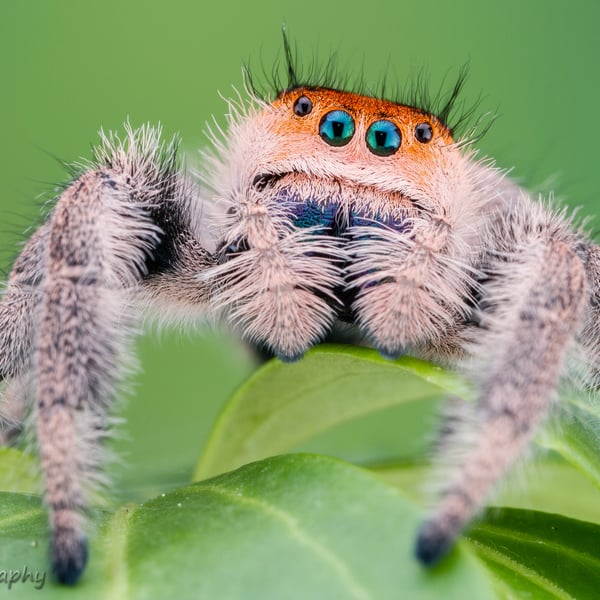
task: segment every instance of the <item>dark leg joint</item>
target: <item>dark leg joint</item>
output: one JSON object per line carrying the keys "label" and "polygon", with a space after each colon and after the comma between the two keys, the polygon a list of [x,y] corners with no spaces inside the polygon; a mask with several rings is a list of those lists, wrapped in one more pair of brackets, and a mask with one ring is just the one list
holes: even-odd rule
{"label": "dark leg joint", "polygon": [[86,566],[88,558],[88,546],[86,538],[77,533],[75,530],[68,528],[58,528],[53,532],[50,550],[51,556],[51,567],[53,576],[59,583],[67,585],[74,585],[78,581]]}
{"label": "dark leg joint", "polygon": [[415,546],[415,556],[417,560],[427,567],[432,567],[448,554],[455,540],[455,534],[437,521],[427,521],[422,526],[418,534]]}

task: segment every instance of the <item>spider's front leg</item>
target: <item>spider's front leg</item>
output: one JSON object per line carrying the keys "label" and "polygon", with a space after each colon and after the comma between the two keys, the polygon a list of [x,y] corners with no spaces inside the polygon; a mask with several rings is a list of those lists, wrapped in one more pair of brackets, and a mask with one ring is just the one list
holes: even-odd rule
{"label": "spider's front leg", "polygon": [[577,241],[558,220],[543,227],[538,223],[519,223],[518,215],[511,224],[509,216],[499,236],[508,231],[515,236],[512,246],[503,248],[489,262],[480,305],[481,319],[471,350],[473,357],[480,357],[474,377],[478,383],[479,399],[469,429],[458,430],[445,441],[447,451],[452,451],[452,443],[466,450],[453,474],[444,484],[438,504],[419,532],[416,549],[417,556],[425,564],[433,564],[445,555],[458,535],[480,508],[497,482],[523,451],[536,428],[547,414],[565,364],[567,350],[581,329],[588,288],[584,264],[575,250]]}
{"label": "spider's front leg", "polygon": [[[0,312],[5,326],[2,335],[4,373],[16,375],[29,367],[34,383],[35,409],[38,449],[42,465],[46,502],[50,515],[52,569],[59,582],[72,584],[81,576],[87,560],[84,514],[93,485],[101,480],[101,443],[107,435],[110,422],[108,412],[135,325],[133,307],[142,295],[156,300],[155,282],[164,277],[169,301],[177,300],[167,282],[179,278],[182,295],[192,284],[193,274],[212,264],[212,257],[195,242],[193,224],[194,191],[177,170],[174,146],[162,147],[158,132],[144,128],[136,132],[129,131],[125,145],[110,137],[96,153],[96,163],[64,190],[43,229],[32,239],[14,268],[18,276],[20,263],[36,263],[30,270],[38,275],[28,295],[18,289],[16,276],[12,278]],[[194,279],[194,295],[187,294],[196,305],[205,306],[208,289]],[[33,354],[30,364],[24,358],[28,348]]]}
{"label": "spider's front leg", "polygon": [[38,306],[40,297],[39,286],[43,277],[42,265],[48,230],[48,226],[42,226],[29,240],[12,268],[4,295],[0,304],[0,379],[4,380],[6,386],[2,404],[0,432],[0,443],[5,444],[11,443],[14,437],[20,433],[27,406],[27,398],[31,383],[32,375],[31,371],[32,367],[31,356],[33,347],[35,323],[34,316]]}

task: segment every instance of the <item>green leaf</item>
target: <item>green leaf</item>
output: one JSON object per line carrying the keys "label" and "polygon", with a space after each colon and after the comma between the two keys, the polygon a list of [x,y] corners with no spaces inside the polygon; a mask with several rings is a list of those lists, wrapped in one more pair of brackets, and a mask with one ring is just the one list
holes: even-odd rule
{"label": "green leaf", "polygon": [[233,395],[215,424],[194,474],[194,480],[199,480],[275,454],[288,451],[302,442],[338,425],[385,408],[419,399],[438,397],[445,392],[469,397],[469,389],[462,380],[431,364],[407,356],[393,362],[383,359],[373,350],[357,347],[326,345],[312,350],[299,363],[285,364],[275,359],[262,367]]}
{"label": "green leaf", "polygon": [[582,394],[578,396],[568,395],[562,398],[562,405],[558,415],[557,422],[546,428],[537,438],[537,443],[544,448],[556,451],[570,463],[587,476],[596,486],[600,488],[600,416],[597,406],[593,403],[592,399]]}
{"label": "green leaf", "polygon": [[[460,542],[444,564],[431,571],[423,569],[412,556],[412,547],[421,512],[395,489],[364,470],[333,459],[311,455],[287,455],[251,464],[233,472],[165,494],[141,505],[124,507],[103,525],[91,543],[91,564],[76,590],[65,590],[46,581],[45,597],[72,596],[119,599],[139,598],[316,599],[391,598],[434,599],[494,598],[493,584],[488,572]],[[45,569],[46,523],[38,498],[0,493],[4,519],[0,524],[0,564],[9,568]],[[32,585],[28,582],[13,588],[14,597],[32,597]]]}
{"label": "green leaf", "polygon": [[[492,513],[468,533],[473,545],[462,542],[446,561],[431,573],[419,567],[410,550],[420,518],[418,486],[431,475],[425,467],[387,470],[387,477],[409,493],[413,501],[363,470],[329,459],[307,455],[277,457],[248,465],[236,471],[162,495],[142,505],[126,506],[111,516],[101,514],[91,545],[92,561],[78,588],[66,592],[88,598],[161,598],[167,595],[219,598],[388,597],[433,598],[494,597],[490,586],[503,597],[566,598],[591,597],[585,584],[596,585],[597,556],[591,541],[600,538],[598,526],[554,515],[517,510]],[[310,353],[305,362],[288,366],[273,360],[237,391],[221,416],[198,471],[216,472],[245,461],[286,450],[324,431],[378,411],[450,393],[471,398],[473,393],[456,377],[426,363],[408,358],[389,363],[370,350],[325,346]],[[47,569],[47,520],[38,498],[20,494],[0,494],[0,539],[0,569]],[[597,413],[583,398],[568,398],[563,405],[574,408],[558,436],[551,429],[543,444],[567,455],[585,473],[595,478],[598,459]],[[564,465],[542,464],[542,486],[528,481],[526,494],[536,499],[531,505],[598,520],[598,511],[589,503],[594,496]],[[38,490],[33,460],[11,449],[1,454],[0,489]],[[562,564],[578,563],[577,578],[559,572]],[[32,585],[12,588],[13,597],[31,597]],[[45,593],[63,598],[65,591],[46,582]],[[519,505],[507,495],[501,501]]]}
{"label": "green leaf", "polygon": [[[6,593],[7,597],[29,599],[39,593],[45,595],[49,586],[47,546],[48,542],[47,525],[47,515],[38,496],[18,493],[0,492],[0,595]],[[15,575],[19,573],[19,581],[15,580]],[[55,598],[60,590],[56,589]]]}
{"label": "green leaf", "polygon": [[600,526],[564,517],[559,515],[513,509],[489,509],[484,521],[472,528],[468,535],[479,556],[510,592],[510,597],[524,597],[562,599],[578,599],[597,598],[600,587],[600,554],[597,549],[600,536]]}
{"label": "green leaf", "polygon": [[0,447],[0,490],[4,491],[30,493],[34,494],[40,492],[41,488],[41,484],[39,475],[40,469],[34,457],[17,449],[8,447]]}
{"label": "green leaf", "polygon": [[[195,481],[274,454],[297,449],[302,442],[312,439],[361,417],[377,424],[377,411],[450,395],[472,401],[474,392],[461,377],[425,362],[407,356],[393,362],[383,359],[373,350],[359,347],[325,345],[313,349],[301,362],[289,365],[273,360],[255,373],[230,399],[213,429],[194,473]],[[600,410],[589,396],[563,394],[557,420],[560,426],[546,427],[536,438],[536,445],[557,452],[600,487]],[[300,448],[330,452],[331,444],[305,445]]]}
{"label": "green leaf", "polygon": [[[588,477],[561,459],[556,457],[533,460],[519,467],[516,473],[510,473],[498,492],[491,500],[495,505],[557,513],[574,518],[600,524],[600,503],[598,499],[598,491]],[[427,483],[432,478],[431,468],[424,464],[406,463],[374,468],[373,471],[387,482],[395,486],[419,505],[425,505],[429,498],[424,492]]]}

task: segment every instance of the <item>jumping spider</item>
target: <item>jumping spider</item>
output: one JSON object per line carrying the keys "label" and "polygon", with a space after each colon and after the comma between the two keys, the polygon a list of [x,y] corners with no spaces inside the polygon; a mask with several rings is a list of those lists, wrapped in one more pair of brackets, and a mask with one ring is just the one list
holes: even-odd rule
{"label": "jumping spider", "polygon": [[[447,478],[436,506],[418,533],[415,556],[427,566],[441,559],[480,507],[498,480],[522,452],[551,405],[569,353],[584,349],[592,375],[600,362],[598,324],[600,273],[600,250],[564,215],[533,199],[488,162],[479,160],[467,144],[455,140],[444,115],[367,95],[293,81],[272,100],[230,101],[228,129],[213,135],[214,152],[204,154],[205,175],[198,182],[180,170],[174,143],[165,145],[154,127],[128,128],[125,140],[104,134],[93,161],[64,188],[46,222],[31,237],[13,267],[0,308],[0,374],[6,382],[5,412],[19,416],[32,404],[50,518],[52,570],[60,582],[75,583],[88,561],[83,516],[102,466],[101,443],[107,434],[111,404],[121,365],[140,313],[157,312],[180,321],[223,312],[244,336],[284,360],[295,360],[328,334],[337,319],[348,321],[382,354],[392,358],[407,351],[460,369],[472,377],[479,395],[472,412],[468,454]],[[459,429],[444,436],[446,449],[463,441]]]}

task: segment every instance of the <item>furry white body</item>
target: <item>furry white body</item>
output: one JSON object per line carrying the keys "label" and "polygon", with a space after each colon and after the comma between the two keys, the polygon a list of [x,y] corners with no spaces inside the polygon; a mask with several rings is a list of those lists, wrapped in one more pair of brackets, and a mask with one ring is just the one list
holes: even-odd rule
{"label": "furry white body", "polygon": [[[598,338],[596,299],[600,277],[598,250],[561,215],[536,202],[494,168],[454,141],[442,122],[422,111],[332,90],[306,88],[288,91],[271,104],[255,101],[249,109],[231,102],[228,130],[213,136],[214,154],[205,155],[204,192],[177,169],[174,147],[161,147],[158,132],[148,128],[129,133],[125,144],[106,137],[94,163],[63,192],[48,220],[25,247],[12,272],[0,310],[0,372],[9,383],[11,413],[33,401],[52,532],[52,561],[57,578],[72,584],[82,573],[87,559],[83,522],[89,487],[95,482],[102,461],[99,445],[106,432],[112,391],[119,378],[119,363],[134,329],[136,314],[150,309],[171,319],[187,321],[223,313],[244,336],[285,359],[298,359],[310,346],[326,336],[337,317],[352,321],[373,346],[389,356],[408,351],[452,365],[472,375],[480,398],[473,408],[468,454],[445,481],[439,500],[417,541],[417,555],[425,564],[437,561],[484,502],[490,490],[523,449],[551,403],[569,351],[577,341],[590,351],[590,364],[596,367]],[[393,156],[377,156],[364,144],[371,122],[393,119],[402,133],[402,145]],[[338,148],[319,135],[319,122],[333,109],[343,109],[354,118],[355,133]],[[432,124],[433,138],[424,143],[413,136],[416,126],[425,120]],[[294,102],[305,94],[312,97],[310,113],[294,115]],[[465,433],[458,431],[445,437],[444,446],[464,445]]]}

